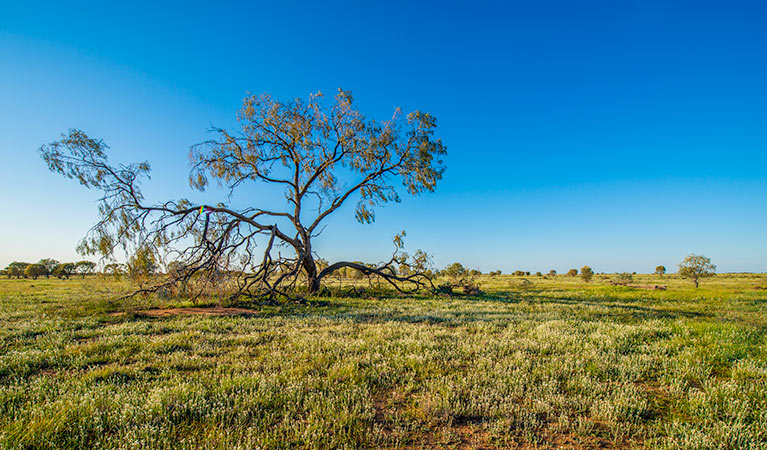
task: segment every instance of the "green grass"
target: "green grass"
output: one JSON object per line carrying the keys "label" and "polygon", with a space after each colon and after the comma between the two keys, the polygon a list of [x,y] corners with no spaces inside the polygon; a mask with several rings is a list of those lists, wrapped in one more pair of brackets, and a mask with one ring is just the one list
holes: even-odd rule
{"label": "green grass", "polygon": [[590,285],[562,275],[549,280],[531,276],[534,286],[522,288],[519,276],[482,277],[484,296],[477,298],[325,298],[315,306],[263,307],[253,317],[183,316],[152,318],[134,311],[155,306],[190,306],[182,302],[155,299],[109,302],[124,285],[95,278],[71,280],[0,280],[0,448],[19,449],[73,448],[129,449],[384,448],[560,448],[767,449],[767,296],[765,275],[718,275],[695,290],[688,281],[667,277],[636,276],[635,284],[666,284],[669,290],[644,290],[611,285],[598,274]]}

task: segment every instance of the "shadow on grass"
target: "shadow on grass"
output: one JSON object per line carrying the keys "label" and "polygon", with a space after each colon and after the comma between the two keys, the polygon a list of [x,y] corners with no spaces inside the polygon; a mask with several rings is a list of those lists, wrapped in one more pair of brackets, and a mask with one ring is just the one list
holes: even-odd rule
{"label": "shadow on grass", "polygon": [[[559,318],[568,320],[597,321],[609,320],[622,323],[636,323],[644,320],[659,319],[698,318],[710,319],[718,317],[717,311],[696,311],[689,308],[655,307],[648,305],[638,305],[636,301],[610,296],[600,296],[593,298],[570,297],[549,291],[545,293],[531,291],[499,291],[476,296],[457,295],[441,297],[428,295],[403,297],[393,294],[371,298],[355,297],[323,297],[312,299],[308,305],[291,304],[271,305],[241,305],[250,308],[255,312],[251,317],[240,316],[246,320],[260,320],[278,317],[282,318],[351,321],[358,323],[376,323],[397,322],[455,327],[475,323],[495,323],[500,325],[521,320],[548,321]],[[168,320],[176,316],[150,318],[129,313],[119,321],[150,320]]]}

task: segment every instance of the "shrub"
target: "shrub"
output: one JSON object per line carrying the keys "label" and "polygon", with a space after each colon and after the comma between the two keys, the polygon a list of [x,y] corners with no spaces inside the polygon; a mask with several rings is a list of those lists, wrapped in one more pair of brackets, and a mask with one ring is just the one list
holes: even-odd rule
{"label": "shrub", "polygon": [[590,282],[593,277],[594,273],[590,266],[586,265],[581,268],[580,275],[582,279],[586,282]]}
{"label": "shrub", "polygon": [[467,274],[467,271],[461,263],[455,262],[444,269],[443,273],[446,277],[450,278],[455,282],[457,282],[463,277]]}
{"label": "shrub", "polygon": [[436,288],[436,293],[441,294],[453,295],[453,285],[449,283],[441,283],[443,284],[439,284]]}
{"label": "shrub", "polygon": [[573,277],[574,277],[578,275],[578,270],[576,269],[570,269],[567,273],[568,276]]}
{"label": "shrub", "polygon": [[625,272],[623,273],[617,274],[615,281],[615,284],[622,285],[626,285],[633,281],[633,277],[631,273]]}
{"label": "shrub", "polygon": [[474,281],[467,281],[461,286],[465,295],[480,295],[483,293],[480,288],[478,284],[473,282]]}

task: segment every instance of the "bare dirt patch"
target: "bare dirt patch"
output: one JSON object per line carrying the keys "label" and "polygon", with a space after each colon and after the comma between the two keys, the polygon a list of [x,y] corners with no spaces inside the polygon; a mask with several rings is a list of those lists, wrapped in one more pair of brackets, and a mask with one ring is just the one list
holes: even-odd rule
{"label": "bare dirt patch", "polygon": [[[134,314],[152,317],[163,317],[179,315],[193,315],[216,316],[253,316],[258,315],[256,311],[244,308],[228,307],[190,307],[188,308],[162,308],[142,310],[135,311]],[[117,316],[126,315],[126,312],[116,312],[109,315]]]}

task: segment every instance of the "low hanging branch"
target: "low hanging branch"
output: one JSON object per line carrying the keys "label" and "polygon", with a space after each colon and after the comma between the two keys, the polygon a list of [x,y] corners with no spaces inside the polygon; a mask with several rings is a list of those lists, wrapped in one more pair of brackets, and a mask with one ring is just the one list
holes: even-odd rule
{"label": "low hanging branch", "polygon": [[421,260],[410,261],[401,253],[403,233],[395,238],[395,252],[389,261],[372,267],[354,262],[340,261],[319,269],[312,244],[328,217],[356,198],[355,219],[363,224],[375,221],[374,207],[400,200],[395,184],[397,180],[410,195],[433,192],[443,173],[446,150],[440,139],[433,138],[437,120],[430,114],[416,111],[403,118],[398,109],[391,120],[379,123],[365,117],[353,107],[351,92],[339,90],[332,105],[324,105],[322,93],[284,103],[265,95],[246,97],[238,117],[242,129],[236,133],[218,128],[211,130],[215,138],[192,147],[190,154],[192,168],[189,180],[191,186],[202,191],[213,181],[230,192],[228,198],[246,183],[261,183],[283,187],[287,206],[283,209],[235,208],[224,202],[215,205],[195,204],[185,199],[155,204],[147,203],[140,190],[140,180],[149,177],[149,163],[112,166],[107,162],[106,145],[78,130],[71,130],[62,139],[41,147],[41,154],[51,170],[104,193],[99,204],[100,219],[79,246],[81,253],[112,257],[118,247],[130,254],[145,252],[174,259],[174,268],[165,279],[143,291],[196,282],[197,286],[218,285],[229,279],[234,290],[231,297],[267,298],[280,297],[292,298],[301,285],[311,294],[320,290],[323,279],[339,269],[350,268],[386,281],[396,290],[404,292],[433,287]]}

